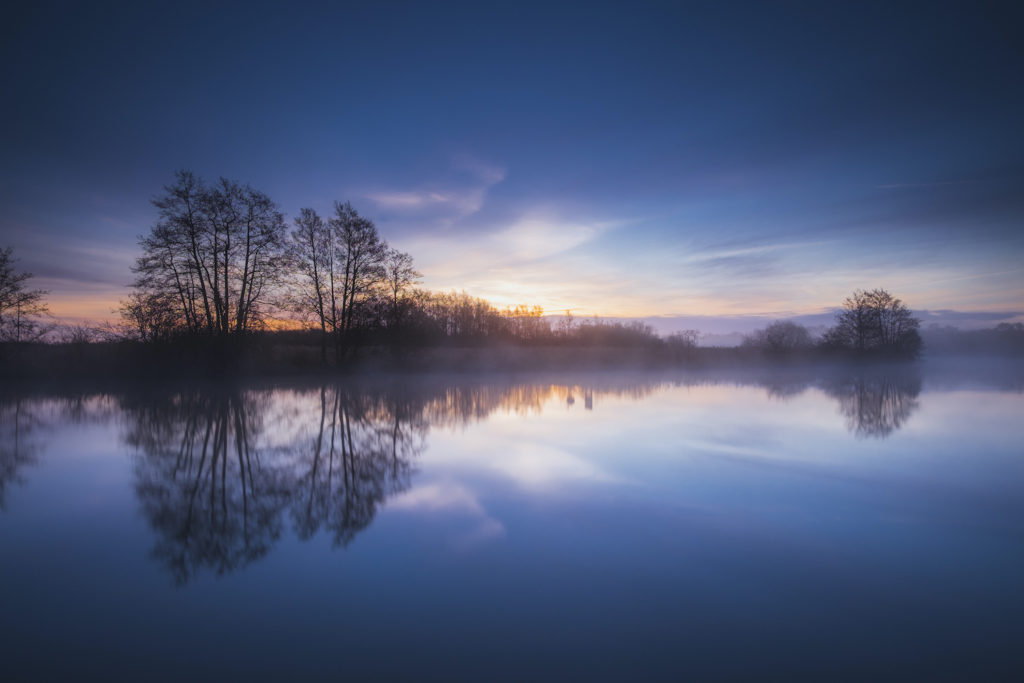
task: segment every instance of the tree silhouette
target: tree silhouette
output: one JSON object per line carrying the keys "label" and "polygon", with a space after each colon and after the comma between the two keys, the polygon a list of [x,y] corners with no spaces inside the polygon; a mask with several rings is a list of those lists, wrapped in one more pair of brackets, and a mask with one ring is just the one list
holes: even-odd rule
{"label": "tree silhouette", "polygon": [[415,269],[412,258],[409,254],[394,249],[388,248],[385,253],[383,261],[384,277],[384,284],[386,289],[388,310],[387,317],[389,327],[393,333],[401,329],[408,306],[411,302],[409,295],[412,287],[423,275]]}
{"label": "tree silhouette", "polygon": [[297,276],[290,283],[290,295],[292,307],[302,318],[311,314],[320,330],[321,361],[326,362],[328,336],[336,331],[338,319],[337,297],[334,284],[335,278],[334,243],[330,228],[316,212],[309,208],[303,208],[294,222],[295,226],[289,236],[288,248],[289,264]]}
{"label": "tree silhouette", "polygon": [[920,322],[902,302],[883,289],[875,289],[870,291],[858,290],[844,301],[843,308],[837,315],[837,324],[826,333],[824,342],[826,346],[851,350],[860,355],[882,355],[914,357],[920,352],[922,344],[919,332]]}
{"label": "tree silhouette", "polygon": [[26,283],[33,275],[27,272],[16,272],[12,248],[8,247],[0,250],[0,341],[9,341],[18,342],[36,340],[42,332],[37,317],[46,313],[48,309],[43,300],[47,292],[39,289],[28,289]]}
{"label": "tree silhouette", "polygon": [[[283,216],[272,201],[264,193],[223,178],[211,187],[188,171],[179,171],[173,184],[166,186],[163,194],[152,201],[159,212],[159,220],[141,241],[143,253],[135,262],[137,304],[142,304],[142,309],[172,307],[178,320],[176,326],[190,333],[223,337],[242,334],[262,325],[273,286],[281,273],[283,240],[285,232]],[[164,324],[162,316],[150,317],[146,321],[157,320]],[[139,307],[128,308],[129,318]]]}
{"label": "tree silhouette", "polygon": [[388,248],[380,238],[373,222],[359,215],[350,203],[335,202],[335,215],[330,221],[334,245],[336,276],[334,282],[335,290],[341,289],[336,296],[338,303],[338,318],[336,332],[336,350],[339,358],[354,345],[354,333],[363,317],[369,312],[369,301],[376,288],[385,280],[384,261]]}

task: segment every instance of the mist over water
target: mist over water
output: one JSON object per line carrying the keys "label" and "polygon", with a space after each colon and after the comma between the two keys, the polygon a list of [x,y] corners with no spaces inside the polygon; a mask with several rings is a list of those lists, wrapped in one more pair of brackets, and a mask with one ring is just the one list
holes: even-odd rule
{"label": "mist over water", "polygon": [[1024,663],[1018,649],[1024,592],[1019,580],[1024,553],[1024,372],[1018,364],[946,364],[867,368],[776,368],[696,373],[418,376],[238,383],[168,383],[57,391],[9,387],[0,394],[0,546],[10,561],[0,563],[0,651],[12,680],[33,677],[180,678],[184,676],[519,679],[573,676],[595,679],[762,676],[774,671],[810,678],[1004,676]]}

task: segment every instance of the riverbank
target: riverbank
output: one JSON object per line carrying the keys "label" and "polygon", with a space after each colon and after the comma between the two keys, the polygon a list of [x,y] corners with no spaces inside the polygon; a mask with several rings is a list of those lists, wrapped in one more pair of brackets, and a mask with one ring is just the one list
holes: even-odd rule
{"label": "riverbank", "polygon": [[[772,369],[805,366],[883,364],[906,366],[910,361],[898,359],[858,358],[838,352],[816,349],[788,355],[770,355],[755,349],[714,347],[674,347],[668,344],[634,346],[500,345],[405,347],[364,347],[349,355],[342,363],[336,363],[330,353],[325,363],[318,346],[274,343],[258,340],[244,345],[214,345],[191,342],[156,345],[125,341],[73,344],[38,344],[4,345],[0,350],[0,377],[8,380],[139,379],[310,376],[394,373],[402,374],[503,372],[508,373],[543,372],[667,370]],[[1019,355],[1001,357],[1024,364],[1024,357]]]}

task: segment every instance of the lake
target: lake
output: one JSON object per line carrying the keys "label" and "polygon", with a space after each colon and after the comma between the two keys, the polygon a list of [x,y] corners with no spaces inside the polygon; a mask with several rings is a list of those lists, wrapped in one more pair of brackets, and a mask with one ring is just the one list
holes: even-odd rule
{"label": "lake", "polygon": [[1016,364],[974,366],[933,364],[880,368],[813,368],[649,374],[467,375],[247,382],[4,388],[0,393],[0,674],[4,680],[65,679],[633,680],[740,679],[1016,679],[1024,662],[1024,373]]}

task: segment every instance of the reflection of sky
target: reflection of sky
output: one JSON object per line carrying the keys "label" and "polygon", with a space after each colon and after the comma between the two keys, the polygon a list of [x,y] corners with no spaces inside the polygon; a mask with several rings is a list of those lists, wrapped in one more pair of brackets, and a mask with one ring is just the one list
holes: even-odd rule
{"label": "reflection of sky", "polygon": [[[927,526],[937,518],[949,518],[959,524],[1003,524],[1001,515],[1018,506],[1024,480],[1024,465],[1014,455],[1019,430],[1013,428],[1020,395],[969,391],[926,393],[919,398],[921,405],[888,439],[855,440],[832,398],[814,387],[784,399],[769,398],[762,388],[718,385],[660,389],[646,399],[598,394],[592,411],[585,410],[577,390],[575,404],[566,403],[566,389],[554,387],[538,411],[499,410],[486,420],[453,430],[432,430],[415,487],[387,507],[418,512],[448,513],[464,519],[471,530],[478,524],[504,530],[516,524],[494,513],[491,500],[520,500],[516,505],[603,506],[610,501],[652,509],[665,507],[713,524],[749,526],[770,533],[817,533],[831,525],[843,526],[846,534],[864,532],[845,525],[879,525],[891,514]],[[471,532],[459,527],[453,541]],[[870,500],[878,502],[866,511],[860,508]]]}
{"label": "reflection of sky", "polygon": [[[77,422],[47,407],[39,457],[0,514],[0,585],[4,586],[0,630],[7,634],[6,669],[52,679],[80,678],[101,670],[108,677],[149,680],[154,669],[173,680],[221,672],[248,677],[344,672],[354,678],[417,679],[426,671],[455,672],[458,679],[490,680],[495,669],[512,681],[558,666],[572,678],[620,680],[642,670],[677,681],[682,671],[749,678],[764,673],[765,662],[796,671],[833,672],[837,662],[863,679],[883,665],[931,674],[987,673],[1019,656],[1016,625],[1024,600],[1019,577],[1024,464],[1019,455],[1024,394],[986,389],[980,383],[922,391],[917,411],[886,439],[859,439],[849,432],[835,400],[814,387],[780,399],[753,385],[662,386],[647,394],[595,391],[588,411],[580,388],[553,387],[525,407],[505,403],[486,419],[431,429],[409,488],[389,499],[368,527],[345,549],[333,547],[326,532],[302,542],[285,529],[269,555],[229,575],[202,574],[184,587],[173,587],[163,567],[149,555],[154,533],[140,513],[134,487],[138,457],[125,443],[118,413],[94,402]],[[318,391],[297,395],[281,390],[263,405],[265,464],[292,437],[305,450],[320,418]],[[951,663],[935,643],[956,643]]]}
{"label": "reflection of sky", "polygon": [[42,286],[51,289],[54,313],[106,317],[130,280],[135,238],[154,221],[148,201],[180,166],[210,178],[227,174],[265,190],[293,217],[305,205],[327,213],[333,199],[347,199],[378,223],[386,238],[415,256],[429,287],[462,289],[504,305],[526,302],[585,315],[812,313],[836,304],[854,288],[885,286],[919,309],[1021,311],[1024,306],[1022,144],[1018,121],[1024,119],[1019,42],[1005,27],[1018,25],[1009,6],[933,6],[927,13],[908,6],[825,3],[801,11],[745,6],[579,7],[521,4],[512,13],[481,5],[322,8],[228,7],[178,3],[164,7],[128,4],[115,10],[83,5],[64,7],[58,16],[30,5],[19,9],[3,44],[5,121],[0,138],[0,230]]}

